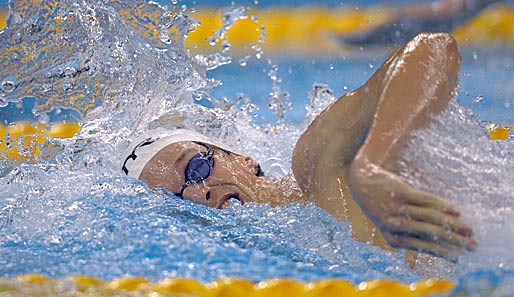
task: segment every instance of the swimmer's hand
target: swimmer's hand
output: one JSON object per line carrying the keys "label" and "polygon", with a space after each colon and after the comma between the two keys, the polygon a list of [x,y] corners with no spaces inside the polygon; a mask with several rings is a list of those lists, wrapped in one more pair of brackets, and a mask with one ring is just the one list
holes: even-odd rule
{"label": "swimmer's hand", "polygon": [[472,239],[473,230],[459,219],[460,214],[455,208],[443,199],[435,195],[415,189],[396,175],[373,164],[362,166],[358,164],[352,164],[350,176],[350,184],[356,200],[365,212],[373,221],[381,231],[384,237],[392,247],[401,248],[424,252],[443,257],[451,261],[456,261],[458,256],[465,250],[472,251],[476,248],[476,242]]}

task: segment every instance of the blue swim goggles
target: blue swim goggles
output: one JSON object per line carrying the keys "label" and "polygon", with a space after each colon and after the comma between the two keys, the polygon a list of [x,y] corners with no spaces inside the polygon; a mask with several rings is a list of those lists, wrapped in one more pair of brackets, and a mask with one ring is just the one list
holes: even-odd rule
{"label": "blue swim goggles", "polygon": [[183,199],[183,193],[186,188],[191,184],[198,183],[206,179],[210,176],[214,166],[214,158],[213,160],[214,151],[212,148],[208,148],[207,152],[202,152],[198,153],[191,158],[186,167],[185,172],[185,182],[182,186],[179,193],[175,193],[176,196]]}

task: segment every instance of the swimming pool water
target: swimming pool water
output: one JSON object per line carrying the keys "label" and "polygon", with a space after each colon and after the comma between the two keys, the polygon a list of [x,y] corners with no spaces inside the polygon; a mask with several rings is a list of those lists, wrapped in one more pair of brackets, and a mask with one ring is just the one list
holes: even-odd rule
{"label": "swimming pool water", "polygon": [[[41,273],[55,278],[74,274],[89,274],[106,280],[125,275],[144,276],[154,281],[167,277],[191,277],[205,282],[234,275],[256,281],[274,277],[288,277],[303,281],[340,277],[356,282],[374,278],[391,278],[408,283],[423,278],[407,266],[401,253],[385,251],[354,240],[346,223],[337,221],[323,210],[311,205],[293,204],[279,208],[255,204],[218,210],[180,200],[166,191],[150,189],[142,183],[121,175],[118,157],[132,136],[150,127],[181,125],[217,136],[255,157],[271,177],[288,176],[294,142],[312,117],[306,116],[305,105],[312,112],[319,110],[340,94],[362,84],[388,55],[386,51],[323,59],[274,57],[252,58],[245,67],[234,62],[208,72],[182,51],[180,36],[169,36],[172,42],[151,30],[157,28],[147,19],[130,19],[131,13],[163,16],[161,10],[140,2],[108,5],[90,1],[67,1],[37,6],[19,5],[17,23],[1,35],[4,61],[0,78],[16,77],[16,91],[2,94],[2,100],[19,103],[22,97],[34,97],[38,120],[49,120],[56,106],[78,110],[84,127],[75,138],[52,141],[46,153],[52,157],[33,164],[13,164],[3,161],[0,198],[0,275],[6,277],[27,273]],[[437,119],[436,124],[413,140],[404,157],[422,163],[423,155],[442,152],[437,162],[417,165],[429,176],[436,177],[429,186],[466,205],[466,219],[477,221],[480,238],[488,240],[476,254],[465,255],[457,265],[441,263],[426,273],[455,279],[458,285],[457,291],[479,295],[490,288],[503,288],[497,292],[514,291],[514,260],[511,252],[513,185],[512,140],[496,143],[489,141],[484,130],[467,110],[453,102],[451,109]],[[459,101],[473,110],[484,121],[514,121],[512,110],[512,57],[510,49],[469,49],[464,52]],[[272,110],[267,107],[274,95],[281,95],[284,108]],[[451,159],[456,171],[441,173],[438,166]],[[162,18],[180,31],[185,25],[173,18]],[[416,173],[403,168],[403,173],[416,184]],[[483,204],[478,200],[482,194],[492,195]],[[211,91],[213,82],[209,77],[223,82]],[[276,111],[285,111],[283,119],[277,121]],[[452,191],[445,187],[460,185]],[[36,17],[35,11],[45,12]]]}

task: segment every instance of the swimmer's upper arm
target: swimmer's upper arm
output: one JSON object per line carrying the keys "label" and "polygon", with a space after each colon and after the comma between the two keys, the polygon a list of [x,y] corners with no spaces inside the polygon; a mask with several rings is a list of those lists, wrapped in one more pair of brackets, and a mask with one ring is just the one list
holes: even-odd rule
{"label": "swimmer's upper arm", "polygon": [[368,90],[368,96],[362,96],[363,89],[344,95],[321,113],[301,136],[295,147],[292,160],[292,166],[293,172],[301,188],[308,194],[316,194],[324,185],[320,176],[332,172],[336,175],[349,167],[354,157],[362,145],[365,139],[371,124],[376,104],[369,102],[372,97],[373,90]]}
{"label": "swimmer's upper arm", "polygon": [[344,95],[338,99],[318,116],[301,136],[298,141],[293,152],[292,165],[293,172],[302,190],[309,194],[319,193],[324,186],[324,180],[318,177],[329,174],[344,177],[354,158],[366,139],[374,117],[380,95],[380,88],[385,72],[395,60],[389,58],[376,73],[360,88]]}

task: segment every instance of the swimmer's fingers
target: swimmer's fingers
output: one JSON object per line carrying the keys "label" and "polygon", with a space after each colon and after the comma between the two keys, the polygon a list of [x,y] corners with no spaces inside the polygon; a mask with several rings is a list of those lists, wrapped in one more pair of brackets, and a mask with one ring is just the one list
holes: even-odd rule
{"label": "swimmer's fingers", "polygon": [[403,248],[420,252],[428,253],[436,256],[443,257],[448,260],[452,262],[456,262],[460,253],[459,251],[454,248],[438,244],[424,240],[424,239],[413,236],[406,236],[390,234],[385,235],[387,241],[390,243],[392,247]]}
{"label": "swimmer's fingers", "polygon": [[431,208],[456,217],[460,216],[460,214],[455,208],[455,207],[442,198],[433,194],[427,192],[411,189],[402,195],[403,201],[409,204],[425,207]]}
{"label": "swimmer's fingers", "polygon": [[414,220],[428,223],[440,226],[451,231],[466,237],[471,237],[473,233],[472,229],[458,218],[459,217],[453,215],[449,215],[438,210],[430,208],[417,206],[413,205],[403,205],[398,208],[398,214],[403,215]]}
{"label": "swimmer's fingers", "polygon": [[440,226],[424,222],[417,221],[403,216],[389,217],[386,223],[391,234],[403,234],[416,236],[418,238],[423,239],[428,242],[432,242],[437,245],[442,245],[451,247],[457,249],[464,249],[471,251],[475,249],[476,243],[470,237],[464,236]]}

